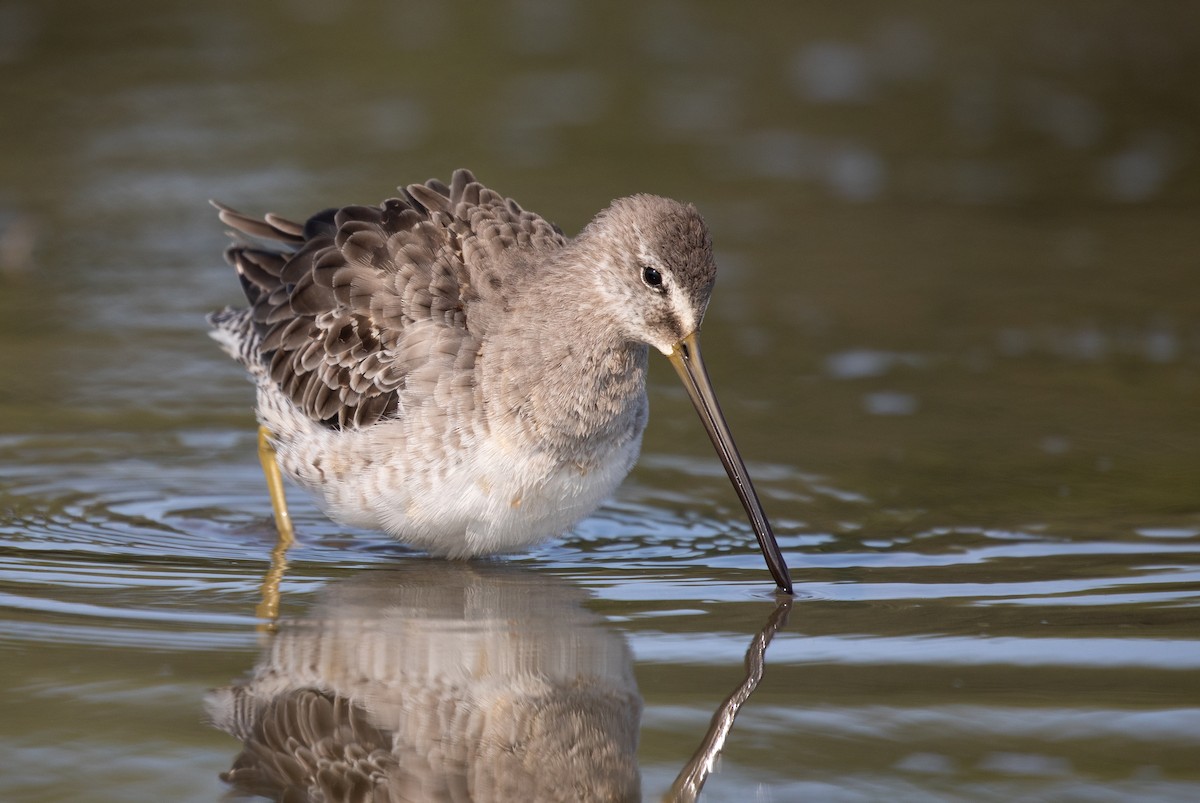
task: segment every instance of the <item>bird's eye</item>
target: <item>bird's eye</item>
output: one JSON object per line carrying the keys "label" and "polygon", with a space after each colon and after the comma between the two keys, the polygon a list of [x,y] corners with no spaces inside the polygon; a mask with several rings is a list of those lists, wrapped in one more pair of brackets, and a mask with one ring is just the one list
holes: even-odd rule
{"label": "bird's eye", "polygon": [[663,285],[663,278],[661,273],[653,267],[645,266],[642,272],[643,281],[651,288],[661,290]]}

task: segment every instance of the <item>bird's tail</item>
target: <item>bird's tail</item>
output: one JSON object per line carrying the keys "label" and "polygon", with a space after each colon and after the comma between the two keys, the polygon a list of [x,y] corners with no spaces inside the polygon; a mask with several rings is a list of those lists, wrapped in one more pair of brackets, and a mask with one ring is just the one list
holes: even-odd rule
{"label": "bird's tail", "polygon": [[227,307],[207,315],[207,321],[213,328],[208,334],[220,345],[222,349],[254,375],[265,372],[265,367],[259,358],[257,348],[259,337],[252,322],[252,311],[247,308],[237,308]]}

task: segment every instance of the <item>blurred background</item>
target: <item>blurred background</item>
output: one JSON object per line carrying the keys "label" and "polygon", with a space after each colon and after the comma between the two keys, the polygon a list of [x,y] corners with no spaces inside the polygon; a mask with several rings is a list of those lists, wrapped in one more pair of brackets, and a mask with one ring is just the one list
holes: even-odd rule
{"label": "blurred background", "polygon": [[1169,507],[1168,495],[1196,485],[1200,423],[1193,414],[1200,347],[1196,278],[1200,8],[1189,3],[919,3],[902,12],[890,4],[761,4],[750,10],[681,2],[617,4],[522,1],[487,5],[298,2],[261,4],[7,3],[0,7],[3,121],[0,130],[0,217],[5,294],[5,420],[62,426],[108,412],[141,422],[246,404],[237,375],[198,335],[203,311],[240,299],[219,255],[224,239],[204,200],[301,217],[332,204],[379,201],[400,185],[469,166],[486,182],[574,232],[613,197],[646,190],[697,202],[712,224],[723,272],[708,326],[726,394],[747,405],[743,452],[844,478],[939,497],[927,502],[977,504],[988,495],[1065,507],[1068,490],[1115,509],[1137,502]]}
{"label": "blurred background", "polygon": [[[119,2],[2,0],[0,23],[0,578],[8,619],[0,634],[13,718],[3,727],[5,751],[26,768],[7,781],[10,796],[59,800],[80,789],[113,789],[113,799],[214,799],[234,747],[201,723],[200,696],[253,663],[253,599],[270,550],[269,506],[256,472],[251,386],[205,336],[204,313],[241,300],[209,197],[246,211],[303,217],[331,205],[379,202],[401,185],[465,168],[573,234],[613,197],[646,191],[695,202],[712,227],[721,274],[705,326],[705,348],[718,392],[804,592],[759,696],[709,793],[718,800],[756,790],[765,799],[926,799],[941,793],[986,799],[1194,799],[1198,792],[1200,603],[1200,4],[1170,0],[863,3],[569,2]],[[652,360],[652,419],[641,464],[616,500],[567,539],[516,561],[573,580],[631,642],[645,708],[640,759],[647,798],[662,793],[739,675],[742,650],[769,612],[766,578],[735,499],[665,361]],[[396,558],[379,536],[347,533],[295,498],[304,534],[294,556],[293,604],[331,578]],[[115,705],[137,727],[108,738]],[[678,648],[680,636],[712,648],[710,660]]]}

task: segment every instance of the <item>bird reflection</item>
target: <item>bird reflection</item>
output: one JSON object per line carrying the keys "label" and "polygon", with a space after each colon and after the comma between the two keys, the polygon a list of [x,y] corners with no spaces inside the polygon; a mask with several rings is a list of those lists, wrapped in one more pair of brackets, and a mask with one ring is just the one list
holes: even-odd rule
{"label": "bird reflection", "polygon": [[212,723],[243,741],[243,748],[224,778],[238,792],[282,800],[373,801],[637,801],[641,789],[636,757],[641,700],[632,671],[632,657],[624,638],[583,606],[587,593],[560,579],[500,565],[422,561],[411,567],[356,575],[352,580],[329,586],[318,604],[304,620],[280,619],[249,679],[211,693],[206,704]]}
{"label": "bird reflection", "polygon": [[[365,573],[329,586],[303,619],[277,619],[250,677],[209,694],[206,704],[211,723],[242,741],[242,749],[223,777],[238,796],[256,795],[282,801],[621,801],[642,799],[636,754],[642,703],[634,677],[632,656],[623,635],[585,607],[588,593],[562,579],[503,564],[423,561]],[[747,677],[718,709],[695,755],[681,772],[666,800],[694,800],[716,763],[737,714],[762,677],[766,647],[787,616],[792,597],[784,595],[746,654]],[[277,611],[277,586],[269,576],[263,588],[276,593],[270,608]]]}

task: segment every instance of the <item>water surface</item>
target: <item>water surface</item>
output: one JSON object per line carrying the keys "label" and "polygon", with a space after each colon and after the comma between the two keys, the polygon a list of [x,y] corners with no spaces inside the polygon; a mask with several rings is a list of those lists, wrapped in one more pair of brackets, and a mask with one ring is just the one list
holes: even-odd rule
{"label": "water surface", "polygon": [[[754,10],[665,2],[613,10],[601,4],[516,2],[494,8],[372,3],[347,12],[322,4],[10,4],[0,7],[0,103],[0,604],[1,796],[7,800],[217,800],[242,788],[220,779],[249,749],[218,705],[237,689],[258,691],[282,644],[338,639],[343,658],[367,646],[438,657],[449,642],[542,675],[546,711],[561,703],[611,739],[611,779],[633,771],[646,800],[666,795],[770,634],[761,680],[730,728],[704,800],[1195,800],[1200,794],[1200,305],[1196,104],[1200,22],[1190,4],[1123,2],[831,9],[770,3]],[[281,569],[255,451],[251,386],[204,335],[203,314],[239,298],[208,199],[298,217],[334,203],[380,201],[399,183],[446,175],[459,165],[574,232],[612,196],[645,190],[695,201],[712,225],[722,273],[703,333],[716,387],[797,581],[797,599],[781,612],[739,504],[666,361],[653,360],[644,458],[614,500],[563,539],[496,563],[436,564],[375,534],[338,527],[293,493],[299,540]],[[421,694],[375,674],[374,708],[335,708],[357,718],[418,711]],[[469,707],[531,693],[497,669],[486,688],[459,681],[447,698]],[[315,679],[278,671],[270,693],[313,711]],[[278,577],[278,622],[263,629],[263,585]],[[571,684],[590,685],[604,704],[561,701]]]}

